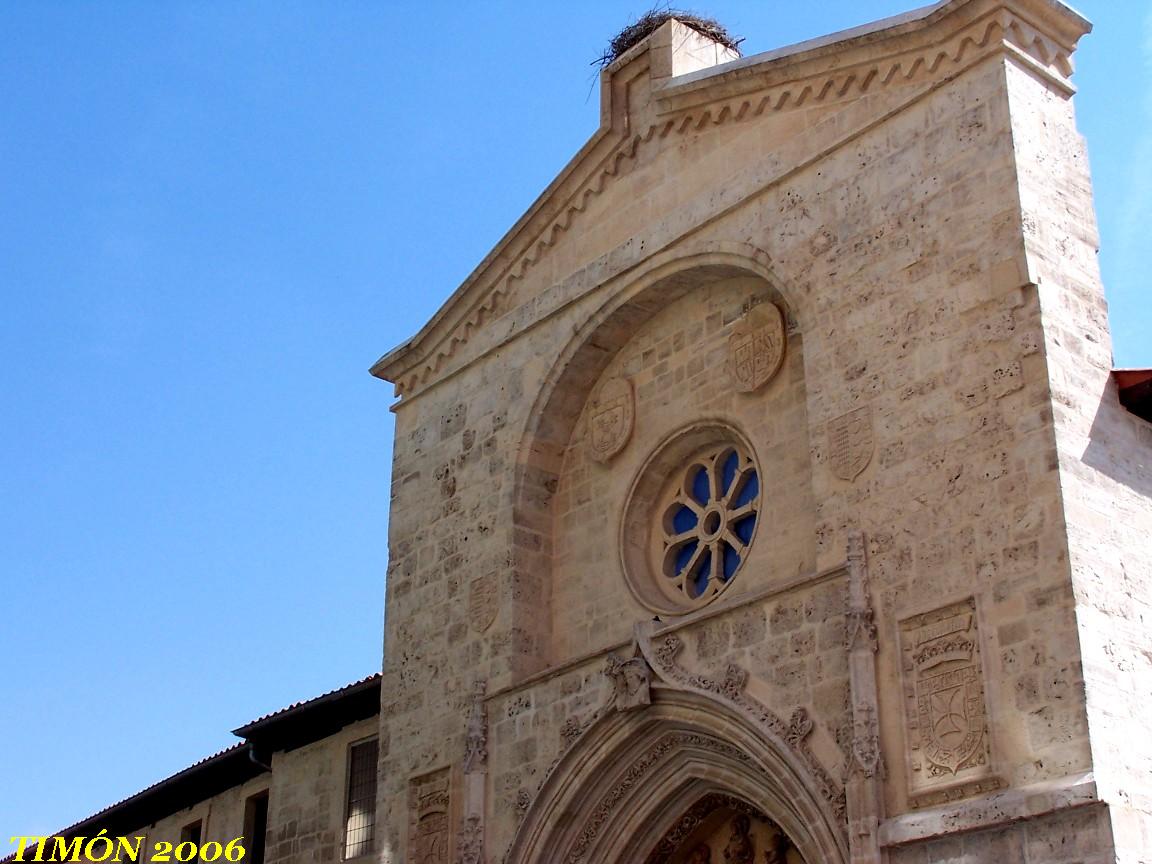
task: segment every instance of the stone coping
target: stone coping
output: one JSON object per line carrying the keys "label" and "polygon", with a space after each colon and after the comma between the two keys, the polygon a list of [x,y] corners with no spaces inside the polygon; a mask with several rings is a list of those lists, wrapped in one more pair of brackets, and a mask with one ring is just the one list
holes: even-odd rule
{"label": "stone coping", "polygon": [[1093,773],[1085,773],[1000,791],[931,809],[908,813],[885,820],[879,827],[880,844],[885,847],[896,847],[960,833],[990,829],[1074,808],[1103,803],[1098,796]]}

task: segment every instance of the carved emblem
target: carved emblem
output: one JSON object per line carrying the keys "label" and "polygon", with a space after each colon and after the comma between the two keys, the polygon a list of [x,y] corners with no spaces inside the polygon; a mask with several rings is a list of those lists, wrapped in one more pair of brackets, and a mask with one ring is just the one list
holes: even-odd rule
{"label": "carved emblem", "polygon": [[865,406],[847,413],[831,421],[828,426],[828,439],[829,463],[834,476],[850,482],[862,473],[871,461],[874,449],[873,425],[871,407]]}
{"label": "carved emblem", "polygon": [[418,864],[449,864],[449,773],[446,768],[436,772],[410,781],[409,790],[410,823],[409,832],[409,859]]}
{"label": "carved emblem", "polygon": [[595,461],[606,463],[621,451],[629,441],[634,427],[635,411],[632,384],[627,378],[611,378],[602,383],[593,398],[589,417],[588,442],[589,454]]}
{"label": "carved emblem", "polygon": [[913,793],[985,777],[990,771],[987,719],[974,598],[902,621],[900,630],[903,670],[906,677],[907,721],[909,727],[911,782]]}
{"label": "carved emblem", "polygon": [[694,847],[686,860],[686,864],[711,864],[711,848],[706,844],[702,843]]}
{"label": "carved emblem", "polygon": [[476,633],[483,633],[491,626],[495,619],[498,609],[498,586],[495,574],[474,578],[469,585],[468,610],[469,625]]}
{"label": "carved emblem", "polygon": [[749,817],[743,813],[733,819],[732,829],[727,846],[724,851],[724,864],[753,864],[754,854],[752,839],[750,835],[751,823]]}
{"label": "carved emblem", "polygon": [[483,852],[483,826],[478,815],[473,814],[467,817],[461,829],[458,840],[458,850],[457,859],[460,864],[482,864]]}
{"label": "carved emblem", "polygon": [[729,341],[729,366],[736,390],[740,392],[752,392],[760,388],[774,377],[781,367],[785,355],[786,337],[783,315],[778,307],[769,302],[753,308],[735,327]]}
{"label": "carved emblem", "polygon": [[488,731],[487,726],[487,709],[485,701],[486,683],[482,680],[476,680],[474,685],[466,732],[466,742],[463,772],[467,774],[481,771],[486,767],[488,755],[487,750]]}

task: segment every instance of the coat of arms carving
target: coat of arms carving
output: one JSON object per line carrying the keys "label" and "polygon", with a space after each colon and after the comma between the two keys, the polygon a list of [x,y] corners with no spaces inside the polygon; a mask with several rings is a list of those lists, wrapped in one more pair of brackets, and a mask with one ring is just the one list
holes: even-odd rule
{"label": "coat of arms carving", "polygon": [[498,609],[498,587],[496,574],[475,578],[470,582],[467,608],[469,624],[476,633],[483,633],[491,626],[495,619]]}
{"label": "coat of arms carving", "polygon": [[450,784],[449,773],[445,768],[409,782],[409,860],[423,864],[449,864]]}
{"label": "coat of arms carving", "polygon": [[851,482],[865,470],[871,461],[874,450],[874,442],[872,412],[868,405],[849,412],[829,422],[828,429],[828,456],[831,469],[834,475],[843,480]]}
{"label": "coat of arms carving", "polygon": [[767,303],[753,308],[736,324],[730,337],[728,365],[736,391],[748,393],[757,390],[773,378],[781,368],[785,354],[786,338],[784,318],[779,308],[775,304]]}
{"label": "coat of arms carving", "polygon": [[603,382],[593,397],[588,419],[588,448],[590,456],[597,462],[606,463],[621,451],[629,441],[634,427],[635,411],[632,384],[627,378],[613,377]]}
{"label": "coat of arms carving", "polygon": [[983,780],[991,774],[989,736],[975,599],[968,599],[900,622],[900,637],[906,695],[911,793],[915,795]]}

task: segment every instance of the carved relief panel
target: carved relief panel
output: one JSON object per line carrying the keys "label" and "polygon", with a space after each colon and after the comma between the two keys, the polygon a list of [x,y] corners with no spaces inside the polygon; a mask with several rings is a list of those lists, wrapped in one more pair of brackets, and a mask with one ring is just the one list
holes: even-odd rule
{"label": "carved relief panel", "polygon": [[451,779],[450,770],[446,768],[412,779],[409,784],[409,815],[408,860],[415,864],[450,864],[451,797],[450,793]]}
{"label": "carved relief panel", "polygon": [[632,385],[628,378],[614,377],[603,382],[593,397],[589,413],[588,447],[590,455],[596,462],[607,463],[625,447],[631,437],[635,420],[635,409]]}
{"label": "carved relief panel", "polygon": [[784,319],[779,307],[770,302],[751,309],[733,330],[729,343],[729,369],[736,391],[747,393],[757,390],[773,378],[780,369],[784,358],[786,343],[786,335]]}
{"label": "carved relief panel", "polygon": [[993,774],[976,599],[968,599],[900,621],[899,632],[906,711],[909,791],[915,805],[930,804],[997,787],[998,783]]}

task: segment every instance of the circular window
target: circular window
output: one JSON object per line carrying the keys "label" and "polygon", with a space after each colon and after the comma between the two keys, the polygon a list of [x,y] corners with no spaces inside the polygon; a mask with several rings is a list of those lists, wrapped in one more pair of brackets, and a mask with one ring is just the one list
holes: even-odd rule
{"label": "circular window", "polygon": [[628,583],[639,600],[654,611],[678,615],[710,602],[731,584],[746,561],[757,527],[760,501],[759,471],[748,447],[723,427],[707,426],[684,433],[661,447],[640,472],[626,507],[622,538],[623,562]]}

